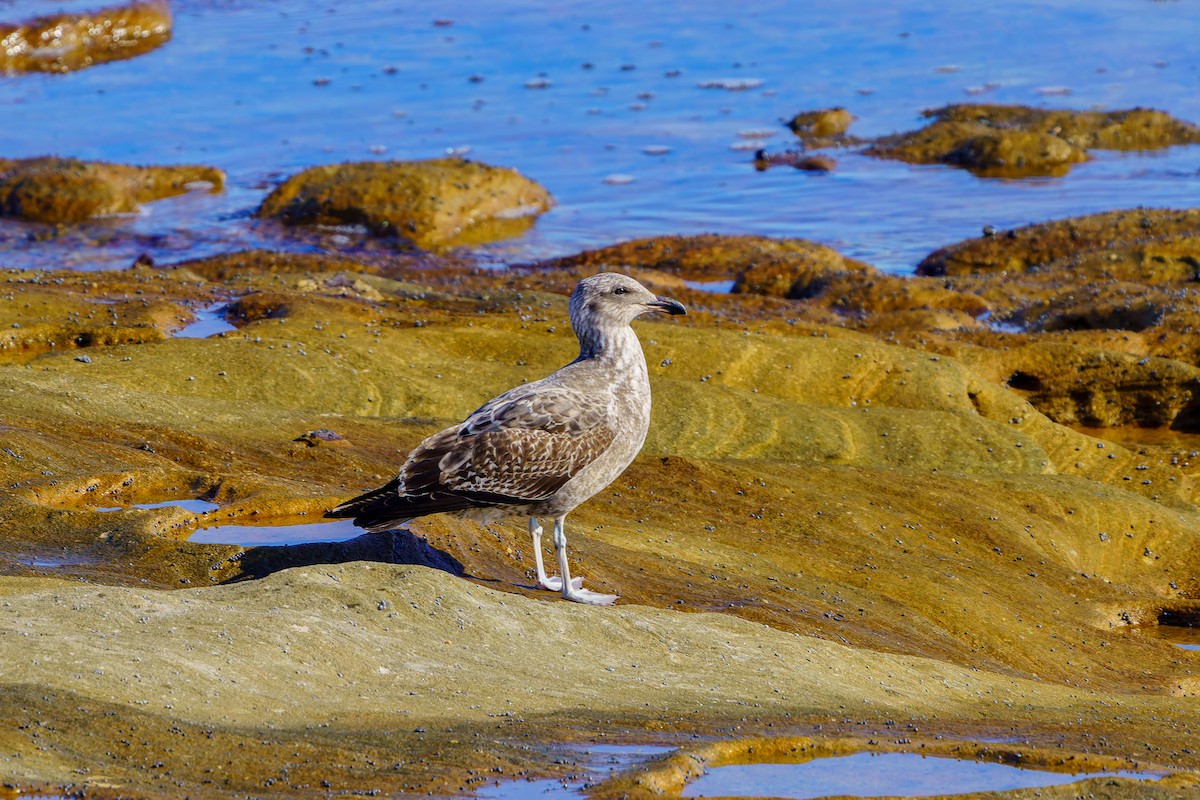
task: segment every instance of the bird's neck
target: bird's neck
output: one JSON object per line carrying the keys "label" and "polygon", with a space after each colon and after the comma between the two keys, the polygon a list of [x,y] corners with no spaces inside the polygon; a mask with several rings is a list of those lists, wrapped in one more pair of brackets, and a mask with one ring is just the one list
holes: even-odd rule
{"label": "bird's neck", "polygon": [[639,339],[630,325],[608,327],[594,327],[578,333],[580,344],[579,361],[592,360],[608,361],[618,364],[634,367],[640,364],[644,372],[645,363]]}

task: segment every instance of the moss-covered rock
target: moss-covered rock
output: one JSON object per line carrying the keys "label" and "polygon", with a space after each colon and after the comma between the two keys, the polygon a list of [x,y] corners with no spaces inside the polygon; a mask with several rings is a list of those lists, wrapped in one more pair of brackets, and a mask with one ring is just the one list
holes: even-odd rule
{"label": "moss-covered rock", "polygon": [[55,157],[40,157],[19,160],[0,159],[0,214],[35,222],[50,223],[75,223],[105,215],[136,212],[140,204],[184,193],[194,185],[201,184],[216,192],[223,188],[225,177],[221,170],[205,166],[133,166]]}
{"label": "moss-covered rock", "polygon": [[165,0],[146,0],[82,13],[59,13],[19,23],[0,22],[0,72],[66,72],[112,61],[132,58],[162,46],[170,39],[173,22],[169,7]]}
{"label": "moss-covered rock", "polygon": [[693,236],[665,236],[634,240],[546,262],[540,266],[553,269],[592,268],[630,268],[659,271],[700,282],[733,279],[735,292],[801,297],[807,293],[809,284],[824,275],[845,272],[875,272],[869,265],[843,256],[832,248],[804,239],[781,239],[758,236],[730,236],[704,234]]}
{"label": "moss-covered rock", "polygon": [[845,134],[856,117],[842,106],[832,108],[801,112],[788,121],[787,126],[802,139],[822,139]]}
{"label": "moss-covered rock", "polygon": [[1200,261],[1200,209],[1142,209],[1138,208],[1080,216],[996,232],[941,248],[923,259],[917,267],[918,275],[961,275],[997,271],[1019,273],[1038,267],[1084,270],[1082,276],[1090,279],[1109,277],[1148,282],[1194,279]]}
{"label": "moss-covered rock", "polygon": [[265,199],[257,212],[260,217],[276,218],[289,224],[362,225],[377,234],[397,236],[425,249],[510,238],[527,230],[539,215],[553,206],[553,199],[543,187],[513,170],[455,158],[408,162],[363,162],[313,167],[289,178]]}
{"label": "moss-covered rock", "polygon": [[943,163],[964,167],[982,176],[1015,177],[1065,174],[1071,165],[1087,160],[1088,149],[1144,150],[1200,142],[1200,129],[1158,110],[1136,109],[1108,112],[1091,112],[1038,109],[1020,106],[965,104],[947,106],[924,113],[933,121],[920,130],[882,137],[866,148],[869,155],[920,164]]}
{"label": "moss-covered rock", "polygon": [[[622,593],[616,609],[583,608],[532,588],[528,530],[519,520],[486,528],[458,519],[426,517],[406,533],[292,547],[205,546],[185,540],[201,524],[317,520],[323,509],[391,476],[412,445],[504,389],[545,374],[576,356],[564,295],[591,264],[540,270],[377,274],[351,271],[336,259],[294,264],[261,256],[231,264],[93,274],[6,273],[0,297],[0,330],[40,315],[87,317],[99,300],[172,305],[235,297],[238,330],[223,337],[95,344],[68,353],[27,351],[0,370],[0,754],[6,781],[20,789],[103,790],[154,797],[308,796],[324,780],[328,791],[459,794],[492,778],[563,774],[576,766],[563,743],[591,737],[695,745],[694,736],[839,733],[895,742],[898,726],[933,743],[1010,736],[1052,744],[1064,759],[1125,759],[1158,771],[1200,770],[1200,754],[1178,746],[1180,731],[1194,723],[1200,682],[1178,648],[1131,631],[1129,625],[1192,612],[1200,595],[1200,491],[1195,474],[1155,449],[1130,449],[1062,427],[1030,406],[1010,370],[1058,361],[1078,368],[1075,353],[1002,353],[937,330],[911,348],[803,315],[830,313],[822,292],[806,300],[749,294],[721,295],[702,315],[638,322],[656,400],[649,440],[631,470],[568,518],[572,561],[593,587]],[[824,290],[888,301],[899,315],[907,296],[872,272],[841,269]],[[914,281],[913,301],[927,290],[966,294],[977,278]],[[130,506],[185,497],[218,502],[216,512]],[[683,273],[655,243],[665,269],[639,272],[669,283]],[[310,446],[306,433],[336,430],[337,446]],[[1183,389],[1182,371],[1154,363],[1167,386]],[[1124,358],[1124,385],[1154,377]],[[959,358],[919,349],[958,346]]]}

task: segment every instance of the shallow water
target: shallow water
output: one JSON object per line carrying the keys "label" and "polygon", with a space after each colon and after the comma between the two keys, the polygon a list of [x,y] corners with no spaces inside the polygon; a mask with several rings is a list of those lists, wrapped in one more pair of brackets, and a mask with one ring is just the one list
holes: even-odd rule
{"label": "shallow water", "polygon": [[334,542],[343,541],[363,535],[365,531],[354,526],[352,520],[339,520],[332,522],[319,522],[271,526],[267,525],[259,526],[229,524],[198,529],[188,540],[194,543],[209,544],[229,544],[247,547],[256,546],[280,546],[321,542]]}
{"label": "shallow water", "polygon": [[205,338],[227,332],[235,331],[236,327],[226,321],[221,313],[227,304],[222,301],[195,312],[195,320],[172,334],[175,338]]}
{"label": "shallow water", "polygon": [[[134,503],[128,508],[146,509],[153,509],[176,506],[195,513],[205,513],[219,509],[219,504],[191,498],[150,503]],[[103,512],[123,510],[127,507],[120,506],[98,508],[94,510]]]}
{"label": "shallow water", "polygon": [[585,796],[582,790],[584,784],[605,779],[612,773],[621,771],[639,762],[673,749],[640,745],[591,745],[582,752],[574,754],[584,765],[587,776],[576,780],[564,780],[511,781],[478,787],[475,796],[486,800],[579,800]]}
{"label": "shallow water", "polygon": [[1074,775],[1013,767],[1003,764],[921,756],[914,753],[859,753],[847,756],[817,759],[801,764],[761,764],[724,766],[711,770],[684,789],[683,797],[766,796],[804,800],[829,796],[900,796],[913,797],[1042,787],[1070,783],[1089,777],[1111,776],[1144,777],[1134,773],[1102,773]]}
{"label": "shallow water", "polygon": [[1185,650],[1200,651],[1200,627],[1161,624],[1136,629],[1139,634],[1168,641]]}
{"label": "shallow water", "polygon": [[[802,110],[843,104],[860,118],[851,131],[866,137],[917,127],[921,109],[969,100],[1078,108],[1152,106],[1200,123],[1192,9],[1186,4],[1103,0],[997,4],[823,0],[817,2],[681,3],[650,9],[631,0],[549,3],[520,0],[483,4],[452,0],[400,3],[373,0],[337,5],[311,0],[177,0],[175,36],[165,47],[138,58],[65,75],[29,75],[0,78],[0,156],[66,155],[137,163],[207,162],[229,171],[225,193],[198,192],[148,205],[140,216],[99,221],[45,240],[46,228],[0,221],[0,264],[91,269],[125,266],[143,252],[163,262],[247,247],[353,250],[363,242],[354,232],[294,238],[248,215],[273,184],[305,166],[349,160],[434,157],[451,151],[518,169],[549,187],[560,204],[521,239],[487,248],[486,258],[500,265],[651,234],[712,232],[807,236],[888,270],[907,272],[928,251],[991,226],[1003,227],[1116,207],[1192,205],[1200,182],[1200,147],[1147,154],[1102,153],[1061,179],[983,180],[948,166],[917,167],[844,153],[835,172],[822,176],[784,168],[758,173],[750,163],[754,147],[787,148],[792,136],[779,122]],[[0,19],[20,19],[54,7],[41,0],[0,0]]]}

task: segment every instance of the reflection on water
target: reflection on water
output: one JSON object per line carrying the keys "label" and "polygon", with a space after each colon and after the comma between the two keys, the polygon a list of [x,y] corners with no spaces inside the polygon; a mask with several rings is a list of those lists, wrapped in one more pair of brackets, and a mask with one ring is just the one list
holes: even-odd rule
{"label": "reflection on water", "polygon": [[[165,46],[140,58],[66,75],[22,75],[0,81],[4,157],[40,156],[51,142],[56,154],[134,163],[210,163],[230,173],[225,193],[194,193],[150,204],[135,218],[99,221],[72,232],[0,221],[4,266],[124,267],[144,251],[161,262],[254,246],[305,248],[270,224],[249,215],[271,186],[302,167],[351,160],[432,157],[468,148],[471,158],[517,168],[550,188],[560,204],[518,241],[484,249],[493,262],[523,261],[652,234],[715,232],[803,236],[889,270],[906,271],[934,247],[978,234],[983,224],[1003,227],[1115,207],[1193,205],[1200,173],[1200,148],[1177,148],[1152,154],[1100,153],[1062,179],[983,180],[948,166],[915,167],[842,152],[835,172],[817,177],[791,169],[756,172],[747,153],[732,149],[749,132],[774,130],[777,148],[793,144],[781,121],[802,110],[842,105],[859,117],[851,132],[868,137],[917,127],[920,110],[953,102],[982,101],[1085,109],[1151,106],[1200,122],[1200,98],[1192,69],[1193,11],[1187,4],[1114,1],[898,4],[880,0],[840,0],[677,3],[651,12],[634,0],[472,3],[465,0],[362,0],[354,3],[176,0],[174,38]],[[0,19],[17,19],[48,6],[35,0],[0,0]]]}
{"label": "reflection on water", "polygon": [[205,544],[229,544],[247,547],[256,546],[274,546],[343,541],[363,535],[365,531],[354,526],[351,520],[270,526],[224,525],[199,529],[189,538],[189,542]]}
{"label": "reflection on water", "polygon": [[829,796],[903,796],[910,797],[1004,791],[1021,788],[1035,788],[1070,783],[1089,777],[1115,776],[1144,777],[1135,773],[1101,773],[1073,775],[1014,767],[1004,764],[922,756],[914,753],[858,753],[846,756],[816,759],[802,764],[759,764],[726,766],[713,769],[685,788],[683,797],[766,796],[804,800]]}
{"label": "reflection on water", "polygon": [[1157,625],[1134,628],[1139,634],[1168,641],[1183,649],[1188,650],[1200,651],[1200,627],[1181,625],[1172,625],[1161,624]]}

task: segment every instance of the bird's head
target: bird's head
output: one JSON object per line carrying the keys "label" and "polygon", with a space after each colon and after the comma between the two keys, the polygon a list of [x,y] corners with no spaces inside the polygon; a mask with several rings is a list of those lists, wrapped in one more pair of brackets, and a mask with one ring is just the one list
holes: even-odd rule
{"label": "bird's head", "polygon": [[652,312],[659,312],[675,315],[687,314],[685,307],[677,301],[657,296],[631,277],[616,273],[601,273],[585,279],[578,284],[570,299],[570,317],[578,335],[582,328],[606,328],[627,325],[640,315]]}

